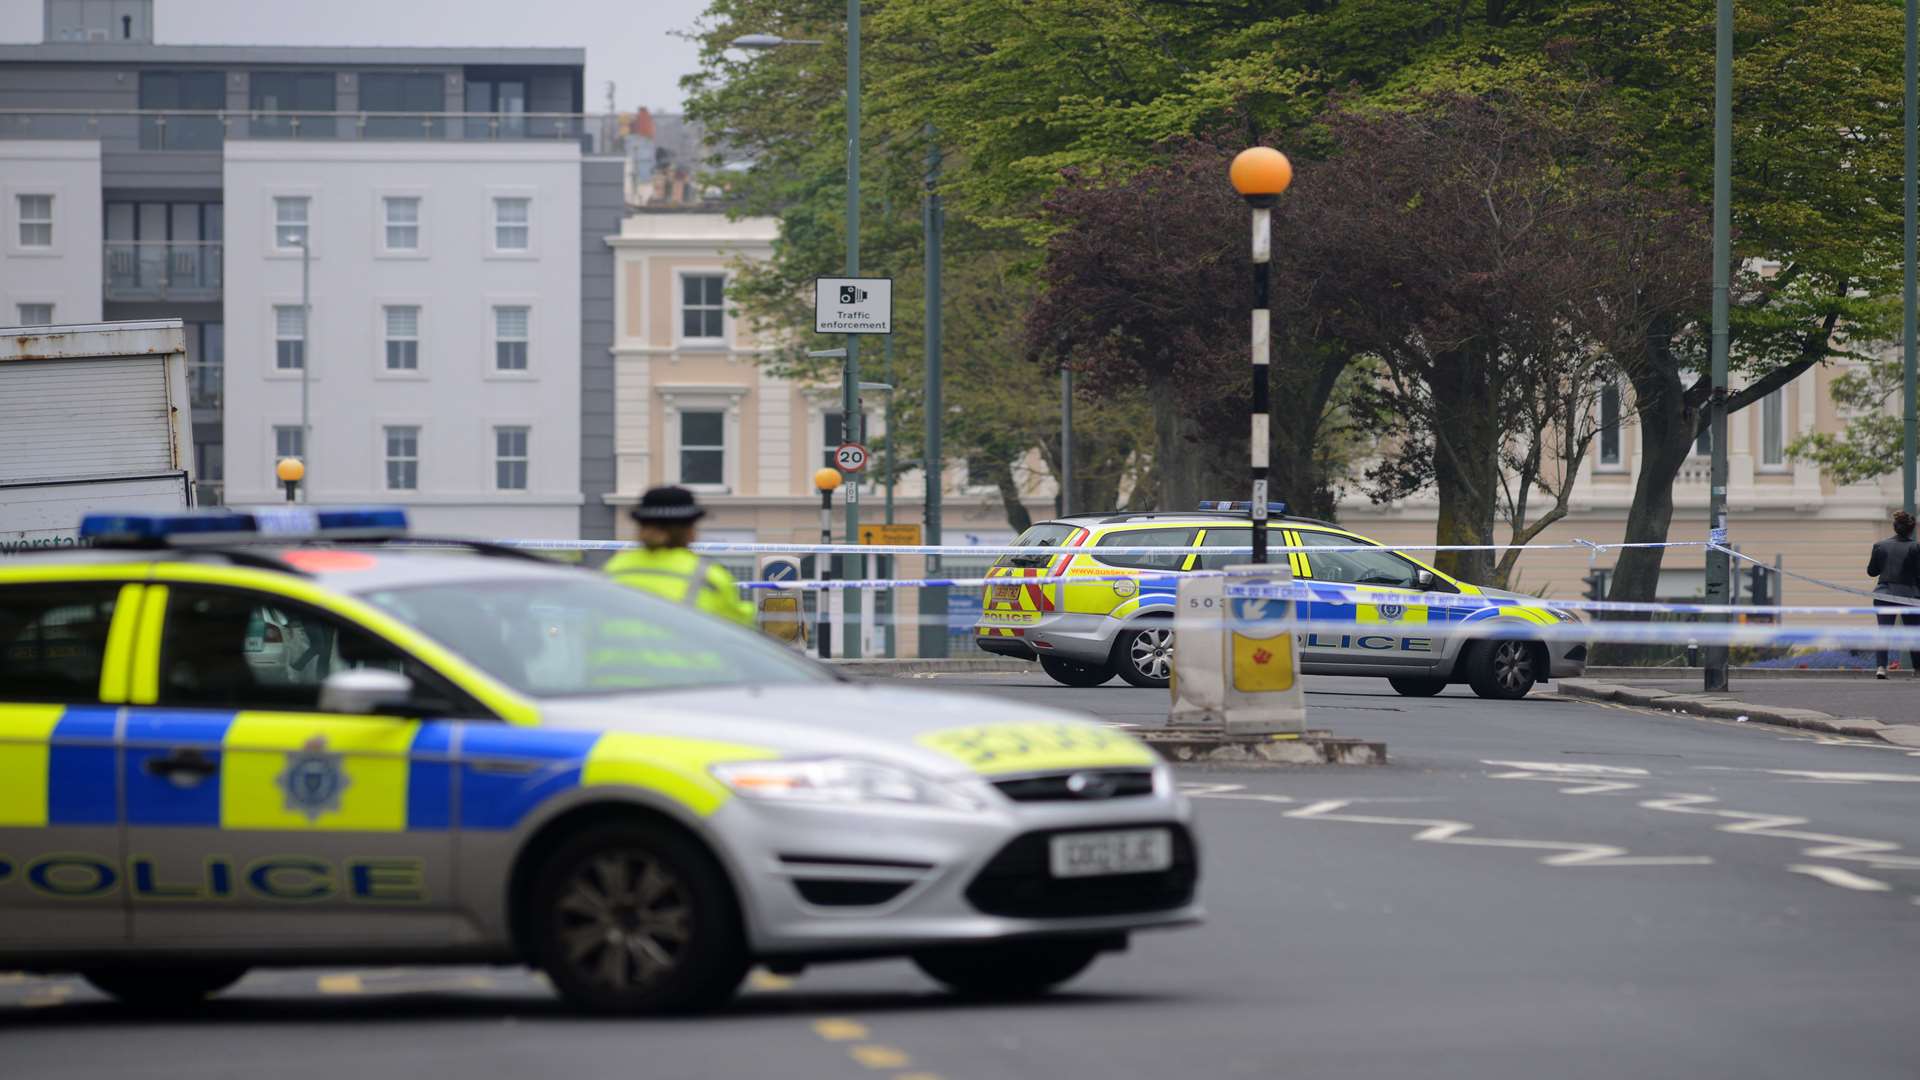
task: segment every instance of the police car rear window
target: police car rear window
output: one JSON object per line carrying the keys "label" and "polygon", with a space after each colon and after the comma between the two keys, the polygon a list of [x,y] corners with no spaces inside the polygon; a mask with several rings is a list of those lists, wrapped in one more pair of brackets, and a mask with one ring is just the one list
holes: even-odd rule
{"label": "police car rear window", "polygon": [[[1055,523],[1044,523],[1029,527],[1010,545],[1020,547],[1055,548],[1063,546],[1078,531],[1075,526]],[[1046,567],[1058,555],[1057,551],[1044,553],[1007,555],[1000,558],[994,565],[1001,567],[1032,568]]]}
{"label": "police car rear window", "polygon": [[115,600],[122,586],[116,583],[0,586],[0,697],[15,701],[88,702],[97,700],[106,642]]}

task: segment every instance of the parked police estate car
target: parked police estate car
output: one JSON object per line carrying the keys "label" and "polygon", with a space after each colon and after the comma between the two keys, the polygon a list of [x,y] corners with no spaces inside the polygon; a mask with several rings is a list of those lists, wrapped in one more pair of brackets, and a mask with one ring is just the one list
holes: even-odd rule
{"label": "parked police estate car", "polygon": [[[1056,681],[1075,686],[1099,686],[1116,675],[1137,686],[1166,687],[1173,671],[1175,575],[1247,563],[1249,555],[1213,553],[1114,554],[1102,549],[1250,547],[1252,533],[1245,503],[1202,503],[1200,512],[1084,515],[1032,525],[1014,543],[1038,551],[1003,556],[987,574],[993,579],[974,631],[979,648],[1000,655],[1037,660]],[[1298,634],[1302,672],[1385,677],[1400,694],[1429,697],[1453,683],[1466,683],[1483,698],[1516,699],[1547,679],[1576,677],[1583,672],[1588,649],[1583,643],[1529,641],[1522,638],[1475,639],[1459,631],[1467,624],[1490,619],[1548,625],[1577,619],[1532,597],[1462,583],[1419,561],[1329,523],[1306,518],[1277,516],[1269,521],[1270,545],[1306,549],[1285,555],[1294,578],[1303,585],[1339,585],[1298,606],[1305,619],[1328,621],[1328,628]],[[1461,595],[1460,606],[1406,604],[1400,598],[1433,593]],[[1024,585],[1019,579],[1060,576],[1119,579]],[[1271,504],[1275,515],[1285,515],[1284,504]]]}
{"label": "parked police estate car", "polygon": [[[1030,993],[1069,979],[1136,930],[1196,922],[1197,857],[1186,804],[1147,747],[1123,733],[1048,710],[848,681],[763,637],[584,572],[482,544],[430,549],[380,542],[405,525],[398,511],[318,511],[304,515],[231,513],[89,519],[95,549],[0,563],[0,970],[75,971],[121,998],[179,1001],[218,991],[256,965],[468,962],[537,964],[572,1002],[599,1010],[685,1009],[724,1001],[755,960],[785,970],[834,959],[907,955],[932,977],[968,992]],[[302,542],[294,526],[339,542]]]}

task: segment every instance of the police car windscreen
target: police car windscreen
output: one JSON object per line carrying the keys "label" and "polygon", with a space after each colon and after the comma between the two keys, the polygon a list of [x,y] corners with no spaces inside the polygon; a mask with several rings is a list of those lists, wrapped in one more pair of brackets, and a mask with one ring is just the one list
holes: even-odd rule
{"label": "police car windscreen", "polygon": [[830,675],[762,635],[609,581],[586,577],[572,581],[541,579],[476,581],[384,589],[362,593],[362,598],[416,627],[514,690],[538,698],[596,695],[647,690],[672,690],[833,681]]}
{"label": "police car windscreen", "polygon": [[[1031,526],[1016,539],[1012,546],[1057,548],[1063,545],[1077,530],[1075,526],[1055,523],[1044,523]],[[1004,567],[1034,568],[1047,566],[1058,553],[1050,551],[1045,553],[1005,555],[996,561],[995,566]]]}

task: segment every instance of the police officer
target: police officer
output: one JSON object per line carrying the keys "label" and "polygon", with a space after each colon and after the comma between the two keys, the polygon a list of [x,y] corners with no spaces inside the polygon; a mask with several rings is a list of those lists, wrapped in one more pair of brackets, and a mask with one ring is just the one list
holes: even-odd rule
{"label": "police officer", "polygon": [[691,492],[675,485],[649,489],[632,512],[643,548],[619,553],[605,566],[606,573],[622,583],[748,626],[754,624],[754,606],[740,598],[735,579],[723,566],[688,550],[695,537],[696,523],[705,513]]}

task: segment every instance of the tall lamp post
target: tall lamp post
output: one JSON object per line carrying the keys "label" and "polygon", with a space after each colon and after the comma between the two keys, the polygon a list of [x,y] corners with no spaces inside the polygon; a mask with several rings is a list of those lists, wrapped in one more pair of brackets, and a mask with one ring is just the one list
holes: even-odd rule
{"label": "tall lamp post", "polygon": [[1916,201],[1920,187],[1920,123],[1920,92],[1915,88],[1920,72],[1920,2],[1905,0],[1905,96],[1903,344],[1903,426],[1904,430],[1903,507],[1910,514],[1916,511],[1916,453],[1920,448],[1920,416],[1916,410],[1916,289]]}
{"label": "tall lamp post", "polygon": [[[1717,0],[1712,243],[1713,250],[1710,427],[1711,453],[1709,515],[1709,545],[1706,561],[1706,602],[1714,606],[1729,601],[1731,566],[1726,551],[1728,462],[1727,451],[1728,337],[1730,257],[1731,145],[1733,22],[1733,0]],[[1728,686],[1726,645],[1708,645],[1702,672],[1705,691],[1720,691]]]}
{"label": "tall lamp post", "polygon": [[1292,166],[1283,153],[1268,147],[1251,147],[1237,155],[1230,168],[1230,182],[1252,209],[1253,309],[1251,327],[1250,471],[1251,479],[1252,563],[1261,564],[1267,561],[1268,485],[1270,425],[1269,413],[1271,209],[1292,181]]}

